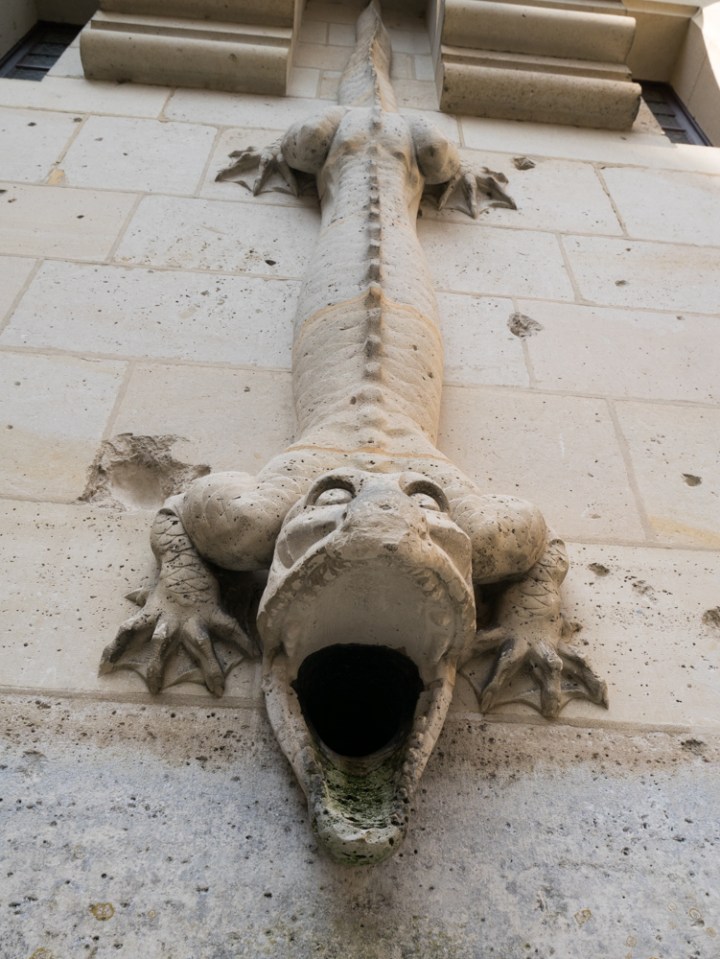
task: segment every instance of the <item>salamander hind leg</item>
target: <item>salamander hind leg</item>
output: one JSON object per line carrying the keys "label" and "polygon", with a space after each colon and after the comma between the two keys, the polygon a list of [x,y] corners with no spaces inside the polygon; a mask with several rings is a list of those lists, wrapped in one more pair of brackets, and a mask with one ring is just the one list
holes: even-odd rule
{"label": "salamander hind leg", "polygon": [[414,120],[411,127],[417,162],[426,184],[425,194],[436,197],[438,207],[459,210],[475,218],[483,208],[494,207],[517,208],[514,202],[504,189],[508,181],[505,176],[482,167],[477,170],[462,160],[456,146],[445,138],[433,125],[422,119]]}

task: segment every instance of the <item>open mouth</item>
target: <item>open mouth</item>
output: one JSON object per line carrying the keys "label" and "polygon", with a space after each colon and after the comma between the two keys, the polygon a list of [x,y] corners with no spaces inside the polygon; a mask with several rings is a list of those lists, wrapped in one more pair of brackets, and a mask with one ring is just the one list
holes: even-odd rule
{"label": "open mouth", "polygon": [[384,647],[355,644],[338,644],[323,648],[304,659],[293,685],[309,730],[321,748],[346,759],[367,759],[398,744],[409,732],[423,685],[416,664],[398,651]]}
{"label": "open mouth", "polygon": [[416,664],[400,651],[386,647],[353,643],[329,645],[305,657],[293,680],[287,657],[281,651],[266,666],[264,685],[268,714],[280,743],[306,792],[313,827],[323,848],[335,861],[358,865],[377,864],[392,854],[403,840],[408,824],[411,799],[444,721],[454,685],[455,669],[446,659],[434,669],[431,682],[423,682]]}

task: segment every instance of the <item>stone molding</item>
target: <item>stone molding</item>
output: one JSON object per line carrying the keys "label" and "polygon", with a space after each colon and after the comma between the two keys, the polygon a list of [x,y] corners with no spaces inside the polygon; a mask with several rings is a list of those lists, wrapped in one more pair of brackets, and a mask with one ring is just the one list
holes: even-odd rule
{"label": "stone molding", "polygon": [[442,70],[441,108],[446,111],[480,116],[625,130],[633,124],[639,104],[640,87],[632,82],[626,61],[633,41],[635,22],[620,3],[515,3],[510,0],[446,0],[439,47]]}
{"label": "stone molding", "polygon": [[283,95],[286,91],[296,16],[296,0],[274,0],[266,5],[256,2],[231,3],[209,0],[202,3],[176,0],[106,0],[81,35],[80,45],[83,68],[88,79],[122,81],[276,95]]}

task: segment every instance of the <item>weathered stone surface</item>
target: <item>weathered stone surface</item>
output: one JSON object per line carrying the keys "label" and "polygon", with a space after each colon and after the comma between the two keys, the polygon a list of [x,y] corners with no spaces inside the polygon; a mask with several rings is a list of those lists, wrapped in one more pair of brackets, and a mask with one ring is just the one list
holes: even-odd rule
{"label": "weathered stone surface", "polygon": [[3,351],[0,355],[0,394],[2,449],[0,461],[0,492],[6,496],[73,499],[80,495],[85,482],[85,471],[93,457],[114,404],[125,370],[125,363],[87,360],[72,356],[47,356]]}
{"label": "weathered stone surface", "polygon": [[537,500],[550,524],[567,538],[620,538],[638,541],[645,537],[615,429],[603,400],[525,392],[448,386],[445,390],[439,442],[441,449],[464,469],[487,492],[505,492]]}
{"label": "weathered stone surface", "polygon": [[102,189],[111,185],[115,189],[150,193],[193,194],[197,188],[216,135],[216,130],[208,126],[180,124],[141,119],[91,117],[86,122],[62,161],[61,167],[68,185]]}
{"label": "weathered stone surface", "polygon": [[0,323],[1,323],[18,295],[23,289],[35,265],[35,260],[9,256],[1,256],[0,261]]}
{"label": "weathered stone surface", "polygon": [[[564,233],[596,233],[604,235],[622,235],[622,230],[612,205],[594,169],[588,164],[537,158],[533,167],[519,173],[511,157],[484,151],[480,153],[469,152],[465,154],[471,162],[487,166],[502,173],[510,180],[517,210],[496,209],[488,212],[484,219],[493,225],[532,230],[546,231],[549,227]],[[458,213],[450,211],[435,212],[428,203],[423,214],[430,219],[452,219],[462,222]],[[517,255],[522,255],[522,247]]]}
{"label": "weathered stone surface", "polygon": [[[139,364],[132,374],[114,422],[113,432],[132,432],[142,434],[172,433],[180,437],[175,447],[176,455],[189,462],[210,464],[214,470],[245,470],[254,474],[274,455],[286,447],[293,435],[295,427],[290,372],[270,372],[258,370],[236,370],[198,365],[182,365],[172,366]],[[225,396],[226,406],[221,417],[217,411],[217,395]]]}
{"label": "weathered stone surface", "polygon": [[445,351],[445,382],[453,384],[479,385],[527,386],[529,379],[521,345],[507,328],[507,318],[512,311],[512,300],[443,293],[438,295],[440,323]]}
{"label": "weathered stone surface", "polygon": [[499,296],[537,296],[550,299],[569,300],[574,298],[573,291],[556,238],[552,234],[519,230],[495,230],[480,224],[449,226],[436,220],[423,218],[418,225],[418,232],[438,289],[446,291],[460,291]]}
{"label": "weathered stone surface", "polygon": [[96,82],[91,84],[83,80],[59,77],[46,77],[42,83],[30,83],[22,80],[4,79],[0,85],[0,104],[11,107],[25,107],[74,113],[94,113],[148,117],[158,117],[170,94],[168,89],[138,85],[129,86],[106,82]]}
{"label": "weathered stone surface", "polygon": [[716,549],[720,546],[720,463],[715,445],[708,438],[717,436],[720,429],[720,409],[686,405],[650,405],[625,402],[617,405],[619,423],[628,443],[629,454],[651,528],[662,542],[710,547]]}
{"label": "weathered stone surface", "polygon": [[542,389],[558,389],[581,393],[675,401],[718,402],[720,398],[720,383],[715,372],[720,366],[720,342],[716,334],[717,319],[689,314],[662,313],[638,309],[612,309],[526,300],[519,303],[521,310],[542,325],[542,332],[527,343],[536,385]]}
{"label": "weathered stone surface", "polygon": [[641,170],[629,168],[606,168],[602,173],[629,236],[635,238],[720,248],[720,168],[717,176],[690,175],[686,173]]}
{"label": "weathered stone surface", "polygon": [[[249,277],[199,274],[188,271],[181,272],[47,262],[42,265],[0,338],[0,344],[52,348],[122,356],[167,358],[252,366],[289,368],[292,333],[292,317],[299,286],[297,282]],[[75,292],[75,306],[69,313],[63,293],[70,288]],[[23,276],[15,266],[13,276]]]}
{"label": "weathered stone surface", "polygon": [[714,810],[718,804],[716,739],[694,731],[674,736],[450,719],[427,770],[406,845],[395,858],[371,870],[348,870],[322,857],[304,819],[302,798],[265,722],[258,713],[219,706],[129,705],[14,697],[3,703],[3,816],[10,866],[5,877],[4,943],[11,955],[95,953],[99,956],[191,956],[206,959],[282,959],[310,955],[356,959],[452,959],[485,955],[587,956],[691,956],[713,959],[717,953],[720,880]]}
{"label": "weathered stone surface", "polygon": [[238,273],[248,273],[276,277],[299,277],[308,261],[309,253],[317,227],[318,217],[316,211],[278,208],[270,220],[260,208],[232,203],[158,196],[145,198],[134,215],[114,258],[118,263]]}
{"label": "weathered stone surface", "polygon": [[4,146],[0,155],[0,180],[40,183],[47,177],[71,138],[77,131],[77,124],[70,114],[0,108],[0,137]]}
{"label": "weathered stone surface", "polygon": [[79,260],[102,260],[108,255],[135,201],[135,196],[118,193],[2,183],[0,198],[0,253],[16,254],[29,256],[70,257]]}
{"label": "weathered stone surface", "polygon": [[717,275],[720,253],[717,249],[642,241],[606,239],[595,237],[568,237],[563,240],[569,262],[585,301],[601,305],[655,309],[660,305],[667,310],[707,313],[715,313],[717,309]]}
{"label": "weathered stone surface", "polygon": [[[0,504],[3,553],[7,560],[2,593],[2,638],[0,642],[0,686],[6,691],[30,688],[51,693],[64,692],[121,699],[127,696],[150,700],[145,684],[134,672],[124,671],[110,678],[97,675],[97,660],[102,647],[111,639],[119,623],[138,610],[123,595],[138,588],[153,575],[153,559],[147,548],[147,526],[151,515],[146,509],[126,512],[87,505],[42,504],[7,500]],[[249,662],[234,669],[228,681],[227,694],[245,699],[259,696],[257,668]],[[195,682],[169,687],[163,695],[202,697],[214,702],[207,691]]]}

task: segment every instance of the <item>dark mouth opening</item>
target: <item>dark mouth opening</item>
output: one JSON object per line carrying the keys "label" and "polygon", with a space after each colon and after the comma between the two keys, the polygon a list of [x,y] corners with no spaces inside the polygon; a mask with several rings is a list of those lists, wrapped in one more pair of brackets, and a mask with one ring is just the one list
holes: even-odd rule
{"label": "dark mouth opening", "polygon": [[315,652],[304,660],[292,685],[297,694],[306,723],[324,745],[337,754],[347,757],[365,757],[375,753],[409,730],[423,685],[416,665],[405,655],[386,647],[355,644],[337,644]]}

